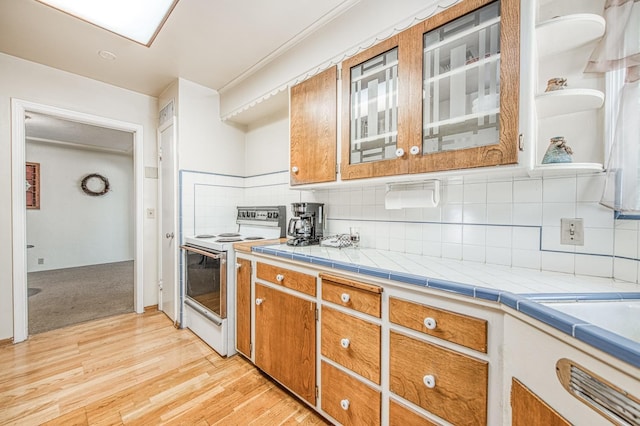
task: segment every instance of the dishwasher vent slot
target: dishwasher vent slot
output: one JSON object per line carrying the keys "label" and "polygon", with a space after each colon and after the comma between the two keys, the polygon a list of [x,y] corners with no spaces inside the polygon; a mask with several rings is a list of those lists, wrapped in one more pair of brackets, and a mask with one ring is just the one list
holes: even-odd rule
{"label": "dishwasher vent slot", "polygon": [[640,425],[640,403],[637,398],[625,391],[615,386],[589,371],[566,359],[561,359],[556,366],[558,377],[563,385],[571,394],[615,424],[620,425]]}

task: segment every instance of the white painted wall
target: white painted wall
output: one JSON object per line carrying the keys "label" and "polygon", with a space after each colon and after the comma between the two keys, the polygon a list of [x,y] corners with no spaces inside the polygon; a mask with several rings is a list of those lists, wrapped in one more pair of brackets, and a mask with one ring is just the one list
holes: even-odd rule
{"label": "white painted wall", "polygon": [[[0,53],[0,165],[0,199],[5,200],[0,206],[0,252],[4,254],[0,259],[0,340],[12,337],[13,333],[12,280],[12,260],[10,255],[12,248],[11,193],[11,106],[10,99],[14,98],[137,124],[143,126],[144,138],[144,166],[157,167],[156,156],[156,127],[158,112],[157,99],[90,79]],[[143,226],[145,252],[142,261],[144,266],[144,306],[157,304],[157,225],[155,219],[145,219]],[[144,178],[144,208],[157,208],[157,180]]]}
{"label": "white painted wall", "polygon": [[178,159],[179,169],[216,172],[221,174],[240,175],[244,174],[244,136],[243,129],[239,129],[228,123],[223,123],[220,118],[220,100],[218,92],[184,79],[179,79],[177,88],[178,146]]}
{"label": "white painted wall", "polygon": [[[44,143],[26,142],[26,161],[40,163],[41,201],[40,209],[27,209],[27,243],[35,246],[27,251],[27,267],[29,272],[132,260],[134,256],[135,227],[134,200],[133,158],[129,155],[93,151]],[[80,189],[81,178],[92,173],[101,174],[109,180],[110,191],[103,196],[89,196]],[[38,258],[43,258],[43,264],[38,264]]]}
{"label": "white painted wall", "polygon": [[288,109],[277,113],[269,118],[257,123],[252,124],[248,129],[245,135],[245,147],[246,151],[245,164],[245,176],[253,176],[281,170],[288,170],[289,156],[289,124]]}

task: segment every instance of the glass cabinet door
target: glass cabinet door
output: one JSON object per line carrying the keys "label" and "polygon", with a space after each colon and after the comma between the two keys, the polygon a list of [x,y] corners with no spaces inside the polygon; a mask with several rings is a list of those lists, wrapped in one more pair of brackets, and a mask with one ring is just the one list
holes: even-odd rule
{"label": "glass cabinet door", "polygon": [[424,80],[423,121],[423,154],[463,149],[499,143],[500,120],[500,2],[497,1],[424,34],[423,74]]}
{"label": "glass cabinet door", "polygon": [[411,146],[412,173],[470,168],[475,167],[514,164],[518,161],[519,104],[520,56],[520,0],[479,0],[461,2],[425,21],[422,26],[421,55],[421,77],[422,103],[421,107],[422,137],[416,146]]}
{"label": "glass cabinet door", "polygon": [[406,173],[408,169],[406,162],[399,158],[396,152],[403,142],[403,114],[406,121],[409,111],[407,101],[409,94],[409,67],[403,63],[403,55],[407,56],[411,51],[402,45],[409,34],[398,34],[344,61],[342,65],[342,104],[341,169],[342,179],[350,179]]}
{"label": "glass cabinet door", "polygon": [[398,48],[396,47],[352,68],[351,73],[350,164],[356,164],[394,158],[397,147],[398,125]]}

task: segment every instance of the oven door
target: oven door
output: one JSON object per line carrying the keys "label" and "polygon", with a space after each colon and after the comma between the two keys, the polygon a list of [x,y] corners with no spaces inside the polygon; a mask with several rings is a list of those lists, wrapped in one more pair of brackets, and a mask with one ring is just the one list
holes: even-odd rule
{"label": "oven door", "polygon": [[226,263],[227,253],[203,248],[185,245],[181,247],[185,252],[185,295],[188,302],[195,302],[203,308],[221,319],[225,319],[227,315],[226,303],[227,297],[227,284]]}

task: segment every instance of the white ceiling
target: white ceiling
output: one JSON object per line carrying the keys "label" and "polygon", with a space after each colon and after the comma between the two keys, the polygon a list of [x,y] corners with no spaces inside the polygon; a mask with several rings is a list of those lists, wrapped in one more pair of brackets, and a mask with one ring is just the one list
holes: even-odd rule
{"label": "white ceiling", "polygon": [[29,142],[52,143],[78,149],[97,149],[132,155],[133,151],[133,133],[101,127],[72,121],[30,111],[25,113],[25,129],[26,137]]}
{"label": "white ceiling", "polygon": [[[117,86],[156,97],[178,77],[218,90],[231,87],[269,62],[309,34],[326,24],[354,4],[356,0],[179,0],[177,4],[150,47],[146,47],[59,11],[34,0],[0,0],[0,52],[63,70]],[[28,113],[32,118],[26,122],[27,136],[33,140],[48,141],[94,146],[105,146],[118,151],[130,152],[132,145],[131,134],[32,113]],[[287,108],[288,100],[287,93],[274,97],[269,107]],[[266,113],[259,107],[243,118],[249,122]],[[99,51],[108,51],[116,56],[116,60],[106,60],[99,55]]]}
{"label": "white ceiling", "polygon": [[[180,0],[150,47],[143,46],[33,0],[0,0],[0,51],[15,56],[156,97],[178,76],[213,89],[219,90],[237,83],[245,76],[253,72],[304,37],[328,22],[354,3],[350,0]],[[112,52],[116,57],[115,61],[103,59],[97,53],[102,50]]]}

